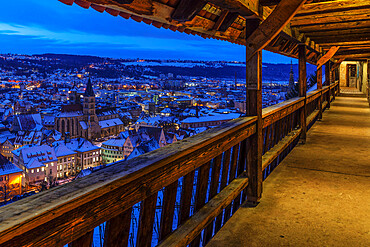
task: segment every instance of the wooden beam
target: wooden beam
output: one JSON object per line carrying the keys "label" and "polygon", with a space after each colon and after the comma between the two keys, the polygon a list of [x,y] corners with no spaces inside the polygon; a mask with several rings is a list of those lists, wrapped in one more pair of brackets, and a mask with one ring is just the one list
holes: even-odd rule
{"label": "wooden beam", "polygon": [[218,30],[218,31],[225,32],[234,22],[239,15],[239,14],[235,12],[231,13],[233,12],[228,12],[224,20],[220,26]]}
{"label": "wooden beam", "polygon": [[361,9],[355,9],[357,10],[353,10],[341,11],[337,12],[328,14],[329,13],[322,13],[309,15],[299,16],[294,17],[291,22],[291,26],[299,26],[316,24],[333,23],[339,23],[351,21],[363,21],[370,20],[370,16],[368,11],[365,11]]}
{"label": "wooden beam", "polygon": [[339,55],[335,57],[347,59],[348,58],[355,58],[353,59],[359,58],[363,59],[364,58],[370,58],[370,53],[364,53],[360,54],[356,54],[344,55]]}
{"label": "wooden beam", "polygon": [[174,20],[182,22],[188,21],[192,20],[199,11],[203,9],[207,2],[204,0],[180,0],[180,1],[176,8],[172,14],[171,16]]}
{"label": "wooden beam", "polygon": [[276,6],[279,2],[280,4],[280,0],[260,0],[259,3],[261,6]]}
{"label": "wooden beam", "polygon": [[317,67],[319,68],[332,58],[336,52],[337,52],[340,47],[338,46],[334,46],[332,47],[331,47],[329,51],[323,56],[319,59],[317,63]]}
{"label": "wooden beam", "polygon": [[207,1],[220,7],[220,8],[228,10],[230,12],[235,12],[240,14],[241,16],[246,17],[253,16],[257,17],[262,18],[260,15],[258,1],[254,1],[236,0],[209,0]]}
{"label": "wooden beam", "polygon": [[306,66],[306,49],[305,45],[301,44],[300,46],[299,44],[299,97],[303,97],[305,98],[304,102],[304,106],[301,108],[300,113],[300,126],[302,130],[300,138],[300,143],[305,143],[306,141],[306,130],[307,132],[306,125],[306,98],[307,84],[306,79],[307,81]]}
{"label": "wooden beam", "polygon": [[257,203],[260,199],[262,194],[262,154],[263,148],[262,125],[263,121],[262,116],[262,50],[256,51],[253,46],[248,43],[249,37],[257,31],[259,27],[260,21],[256,19],[254,20],[248,20],[246,28],[247,32],[246,57],[250,59],[247,60],[246,81],[247,82],[246,89],[246,116],[257,116],[256,130],[256,134],[251,137],[248,141],[249,145],[245,145],[247,150],[241,151],[248,154],[247,156],[251,158],[247,165],[247,172],[249,180],[249,185],[247,191],[247,200],[253,203]]}
{"label": "wooden beam", "polygon": [[338,0],[334,1],[327,1],[308,4],[305,4],[300,10],[297,14],[298,15],[305,15],[319,13],[325,12],[326,13],[335,12],[352,9],[362,9],[366,10],[365,9],[370,7],[370,2],[367,0]]}
{"label": "wooden beam", "polygon": [[342,30],[347,30],[357,28],[366,28],[370,27],[370,22],[366,21],[352,21],[352,22],[332,23],[326,23],[318,24],[314,23],[311,25],[303,26],[299,26],[297,27],[299,31],[304,33],[308,32],[323,31]]}
{"label": "wooden beam", "polygon": [[223,10],[215,23],[213,27],[214,30],[219,30],[219,29],[221,25],[224,21],[229,12],[228,10]]}
{"label": "wooden beam", "polygon": [[253,32],[251,36],[249,36],[247,40],[247,44],[253,48],[254,53],[248,54],[247,61],[256,53],[260,51],[269,44],[268,43],[276,37],[290,21],[306,0],[282,0],[276,7],[268,17],[259,26],[257,30]]}
{"label": "wooden beam", "polygon": [[[321,90],[323,85],[322,84],[322,66],[318,66],[317,69],[317,89],[320,90]],[[318,107],[317,107],[319,111],[319,114],[318,119],[321,120],[322,118],[322,96],[320,96],[318,102]],[[320,93],[321,95],[321,92]]]}

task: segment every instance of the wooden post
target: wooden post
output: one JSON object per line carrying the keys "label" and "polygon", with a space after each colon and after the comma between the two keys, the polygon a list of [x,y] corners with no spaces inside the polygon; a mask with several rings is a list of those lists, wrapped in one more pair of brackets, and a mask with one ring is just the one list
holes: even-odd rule
{"label": "wooden post", "polygon": [[[321,66],[317,68],[317,89],[322,90],[322,70],[322,66]],[[318,100],[318,108],[319,112],[318,119],[321,120],[322,118],[322,91],[320,92],[320,96]]]}
{"label": "wooden post", "polygon": [[[247,148],[246,152],[249,153],[250,161],[247,165],[247,172],[249,180],[249,184],[247,190],[247,200],[254,204],[258,202],[261,197],[262,191],[262,151],[263,147],[262,126],[262,51],[255,52],[254,48],[252,48],[251,44],[247,43],[246,48],[247,61],[246,68],[246,116],[257,116],[256,129],[256,133],[251,138],[250,136],[249,145],[245,145]],[[257,29],[260,23],[260,20],[253,19],[246,22],[247,38]],[[254,54],[251,58],[251,54]]]}
{"label": "wooden post", "polygon": [[300,137],[300,141],[303,145],[306,141],[306,90],[307,86],[306,65],[306,48],[305,44],[300,44],[299,47],[299,97],[304,97],[304,105],[301,109],[300,112],[300,126],[302,130]]}
{"label": "wooden post", "polygon": [[[325,65],[325,76],[326,86],[330,86],[331,82],[330,69],[330,61],[328,61]],[[326,96],[328,97],[326,97],[327,103],[327,109],[331,108],[330,107],[330,88],[329,90]]]}

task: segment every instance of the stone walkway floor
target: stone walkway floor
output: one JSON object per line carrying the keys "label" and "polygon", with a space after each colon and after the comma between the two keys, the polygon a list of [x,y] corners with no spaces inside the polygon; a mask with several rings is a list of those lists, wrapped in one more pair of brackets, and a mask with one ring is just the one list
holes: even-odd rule
{"label": "stone walkway floor", "polygon": [[370,109],[366,98],[337,97],[330,109],[325,111],[322,121],[318,121],[309,131],[306,144],[297,146],[264,182],[262,199],[256,208],[241,207],[236,213],[216,235],[207,246],[211,247],[226,246],[370,246]]}

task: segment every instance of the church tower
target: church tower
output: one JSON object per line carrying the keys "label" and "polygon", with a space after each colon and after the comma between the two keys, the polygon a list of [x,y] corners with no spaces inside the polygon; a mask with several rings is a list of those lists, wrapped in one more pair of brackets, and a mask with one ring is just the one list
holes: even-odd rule
{"label": "church tower", "polygon": [[83,119],[87,126],[87,128],[85,136],[88,140],[90,140],[95,137],[100,131],[99,123],[95,110],[95,95],[92,86],[91,79],[89,78],[85,92],[83,96]]}

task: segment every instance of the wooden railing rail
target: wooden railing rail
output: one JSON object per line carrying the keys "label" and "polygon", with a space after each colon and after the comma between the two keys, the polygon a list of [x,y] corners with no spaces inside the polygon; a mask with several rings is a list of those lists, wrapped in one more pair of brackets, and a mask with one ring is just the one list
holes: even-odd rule
{"label": "wooden railing rail", "polygon": [[[130,160],[118,162],[95,173],[62,186],[54,188],[0,208],[0,246],[62,246],[66,244],[73,246],[91,246],[94,228],[104,223],[105,227],[104,246],[127,246],[128,242],[134,205],[140,203],[139,224],[135,239],[136,246],[149,246],[153,244],[153,224],[159,225],[158,234],[155,244],[181,246],[189,244],[193,246],[205,245],[224,224],[246,199],[246,189],[248,185],[248,179],[245,175],[249,162],[248,141],[256,132],[257,117],[244,117],[225,123],[218,127],[199,134]],[[265,178],[274,169],[296,144],[301,132],[299,124],[299,112],[304,106],[304,97],[292,99],[276,105],[263,109],[263,153],[262,162]],[[308,123],[314,122],[317,101],[321,95],[325,99],[331,88],[336,89],[335,85],[311,92],[307,95]],[[156,209],[161,208],[160,220],[156,220]],[[158,206],[158,198],[163,202]]]}

